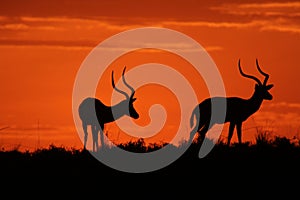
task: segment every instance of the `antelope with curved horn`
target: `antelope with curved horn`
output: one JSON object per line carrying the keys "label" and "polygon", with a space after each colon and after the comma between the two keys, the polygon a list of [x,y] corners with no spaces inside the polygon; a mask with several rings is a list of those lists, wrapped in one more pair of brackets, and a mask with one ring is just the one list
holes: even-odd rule
{"label": "antelope with curved horn", "polygon": [[131,94],[127,94],[126,92],[119,89],[115,86],[114,79],[114,71],[112,71],[111,77],[112,85],[113,89],[120,93],[124,95],[126,99],[113,106],[107,106],[98,99],[90,97],[84,99],[82,103],[80,104],[78,109],[80,118],[82,122],[82,126],[84,131],[84,149],[86,149],[86,146],[88,134],[87,129],[88,125],[90,125],[92,130],[93,147],[93,151],[98,151],[98,133],[100,130],[100,138],[102,148],[104,145],[104,139],[103,135],[104,125],[107,123],[115,121],[121,117],[126,115],[131,117],[135,119],[139,118],[139,115],[135,109],[133,104],[136,99],[134,97],[135,91],[126,81],[124,76],[126,67],[124,67],[122,75],[122,80],[125,85],[131,90]]}
{"label": "antelope with curved horn", "polygon": [[[273,84],[267,85],[267,82],[269,78],[269,74],[262,71],[258,63],[258,61],[256,58],[256,66],[259,72],[265,77],[263,83],[255,76],[245,74],[242,70],[239,59],[238,63],[239,71],[242,76],[253,80],[257,83],[253,94],[249,99],[245,99],[237,97],[215,97],[206,99],[194,108],[192,115],[190,119],[190,125],[192,129],[194,122],[194,118],[196,116],[197,124],[191,132],[189,142],[193,142],[193,139],[196,133],[199,133],[200,137],[199,138],[201,143],[205,138],[205,136],[208,130],[215,124],[222,124],[228,122],[230,122],[227,143],[228,147],[229,146],[235,127],[237,131],[238,141],[240,145],[242,142],[242,123],[246,120],[253,114],[258,111],[264,99],[265,100],[272,100],[272,95],[268,92],[273,86]],[[225,119],[219,119],[216,116],[211,122],[211,108],[212,102],[217,107],[225,100],[226,102],[226,110]]]}

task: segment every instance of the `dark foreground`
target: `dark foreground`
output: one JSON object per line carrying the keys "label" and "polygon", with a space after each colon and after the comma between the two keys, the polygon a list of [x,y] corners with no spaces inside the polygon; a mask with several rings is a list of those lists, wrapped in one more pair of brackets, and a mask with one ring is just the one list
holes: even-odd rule
{"label": "dark foreground", "polygon": [[[171,194],[182,193],[187,194],[192,193],[196,195],[208,190],[213,190],[218,192],[210,195],[220,194],[225,195],[234,196],[241,192],[250,196],[258,193],[263,194],[285,193],[290,196],[295,188],[296,192],[300,187],[300,147],[283,140],[280,143],[274,144],[263,143],[254,145],[245,144],[241,145],[233,145],[229,147],[223,144],[217,144],[207,156],[201,159],[198,156],[199,148],[197,144],[193,144],[181,157],[169,165],[159,170],[146,173],[132,173],[122,172],[111,168],[103,164],[93,157],[89,151],[72,149],[68,150],[62,147],[51,146],[47,149],[41,149],[32,153],[28,152],[10,151],[0,151],[1,175],[1,181],[4,185],[17,186],[23,188],[29,185],[34,189],[45,186],[48,183],[51,187],[53,192],[69,187],[73,188],[72,193],[79,192],[90,191],[91,187],[95,187],[104,193],[106,187],[117,191],[126,188],[133,192],[139,188],[139,192],[143,187],[146,195],[148,190],[163,191]],[[139,153],[139,148],[133,149]]]}

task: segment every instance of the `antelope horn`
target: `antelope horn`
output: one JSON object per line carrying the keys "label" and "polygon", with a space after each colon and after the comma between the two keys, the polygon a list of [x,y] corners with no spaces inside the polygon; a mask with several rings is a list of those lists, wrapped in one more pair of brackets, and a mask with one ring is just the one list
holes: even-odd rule
{"label": "antelope horn", "polygon": [[242,76],[246,77],[247,78],[253,79],[254,80],[260,85],[262,85],[261,81],[256,77],[254,76],[245,74],[242,70],[240,64],[240,60],[239,58],[238,64],[239,70]]}
{"label": "antelope horn", "polygon": [[130,98],[128,94],[125,92],[119,89],[115,86],[114,79],[114,71],[112,71],[112,87],[118,92],[124,95],[127,99]]}
{"label": "antelope horn", "polygon": [[263,84],[263,85],[267,85],[266,84],[269,78],[269,74],[266,73],[262,71],[258,63],[258,61],[256,58],[256,65],[258,70],[261,74],[265,76],[265,78]]}
{"label": "antelope horn", "polygon": [[124,74],[125,74],[126,66],[125,66],[122,73],[122,79],[124,83],[131,91],[131,95],[129,96],[134,96],[132,95],[136,92],[135,91],[132,86],[131,86],[126,82]]}

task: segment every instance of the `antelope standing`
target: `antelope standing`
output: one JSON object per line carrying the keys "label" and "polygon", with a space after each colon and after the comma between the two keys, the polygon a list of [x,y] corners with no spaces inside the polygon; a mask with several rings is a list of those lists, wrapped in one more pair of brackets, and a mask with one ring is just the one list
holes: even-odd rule
{"label": "antelope standing", "polygon": [[114,121],[125,115],[129,116],[135,119],[137,119],[139,116],[132,103],[137,99],[133,97],[136,91],[126,82],[124,75],[126,67],[124,67],[122,75],[122,79],[124,84],[130,89],[131,93],[130,95],[116,87],[114,81],[114,74],[113,70],[111,75],[112,81],[112,85],[113,89],[122,94],[126,97],[126,99],[113,106],[107,106],[98,99],[90,97],[84,99],[82,103],[80,104],[78,109],[80,118],[82,122],[82,126],[84,131],[84,149],[86,149],[86,146],[88,134],[87,129],[88,125],[90,125],[92,130],[93,147],[93,151],[98,151],[98,133],[100,130],[100,137],[102,148],[104,145],[104,140],[103,136],[104,124]]}
{"label": "antelope standing", "polygon": [[[237,130],[238,141],[240,145],[242,142],[242,123],[249,117],[257,111],[258,111],[264,99],[267,100],[272,100],[272,95],[268,92],[273,86],[273,84],[267,85],[267,83],[269,76],[268,74],[262,71],[256,58],[256,66],[259,72],[265,77],[263,83],[255,76],[245,74],[242,70],[240,64],[240,59],[238,62],[239,71],[242,76],[253,80],[257,82],[255,86],[255,90],[253,94],[249,99],[245,99],[237,97],[215,97],[206,99],[194,108],[192,115],[190,119],[190,125],[192,129],[194,122],[194,115],[196,118],[197,124],[191,132],[189,141],[192,142],[194,137],[196,133],[199,133],[201,141],[202,143],[208,130],[215,124],[220,124],[230,122],[228,136],[227,145],[230,145],[230,141],[232,137],[235,126]],[[210,122],[211,118],[211,107],[212,103],[217,106],[222,104],[226,99],[226,111],[225,120],[217,116]]]}

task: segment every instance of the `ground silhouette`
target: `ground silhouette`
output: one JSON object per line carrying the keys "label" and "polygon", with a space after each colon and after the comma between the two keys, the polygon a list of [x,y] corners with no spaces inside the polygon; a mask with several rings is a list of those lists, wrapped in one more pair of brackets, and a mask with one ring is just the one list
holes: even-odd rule
{"label": "ground silhouette", "polygon": [[[112,187],[114,191],[121,191],[125,188],[131,193],[127,195],[136,195],[135,190],[143,191],[143,196],[151,190],[151,194],[171,196],[179,192],[187,195],[200,196],[207,193],[214,196],[219,195],[223,196],[228,192],[232,194],[238,193],[248,197],[270,197],[274,194],[284,193],[287,198],[291,189],[298,188],[300,161],[300,150],[299,143],[293,143],[287,137],[275,137],[271,139],[262,134],[257,136],[255,145],[247,142],[241,144],[235,143],[230,146],[221,141],[217,143],[207,156],[201,159],[198,158],[199,144],[194,142],[181,157],[166,167],[149,173],[130,173],[118,171],[103,164],[93,157],[87,149],[70,149],[53,145],[48,148],[38,149],[33,152],[22,152],[17,149],[7,151],[3,148],[0,152],[0,163],[1,181],[6,184],[2,187],[3,193],[13,185],[15,189],[26,189],[28,195],[35,194],[34,191],[40,190],[61,196],[61,192],[65,194],[75,196],[79,193],[95,195],[93,191],[104,192]],[[137,153],[157,150],[165,144],[146,146],[142,138],[138,140],[119,145],[120,148]],[[69,186],[73,190],[66,190]],[[114,196],[119,194],[110,194]]]}
{"label": "ground silhouette", "polygon": [[[206,176],[200,171],[207,170],[218,172],[234,167],[231,172],[238,171],[238,168],[252,169],[244,173],[248,175],[251,171],[258,172],[271,172],[276,169],[284,163],[286,164],[280,169],[285,169],[288,165],[291,169],[299,166],[300,156],[300,149],[299,144],[290,142],[292,141],[285,137],[281,137],[277,136],[272,139],[267,139],[266,136],[261,135],[256,137],[256,144],[251,144],[248,142],[240,144],[236,143],[229,146],[224,142],[218,142],[207,156],[201,159],[198,157],[199,147],[199,143],[193,143],[180,158],[164,168],[153,172],[145,173],[145,176],[149,176],[166,174],[171,175],[193,175]],[[16,149],[7,151],[3,149],[0,152],[1,171],[9,172],[2,175],[19,176],[33,176],[38,174],[40,176],[58,175],[65,176],[86,176],[90,173],[100,177],[120,175],[127,176],[131,174],[113,169],[101,163],[90,154],[89,150],[72,148],[70,149],[53,145],[50,145],[49,148],[44,148],[31,152],[28,151],[22,152]],[[142,138],[137,140],[118,145],[118,147],[131,152],[142,153],[156,151],[168,143],[158,145],[154,144],[147,146]],[[278,172],[287,173],[289,171],[280,170]]]}

